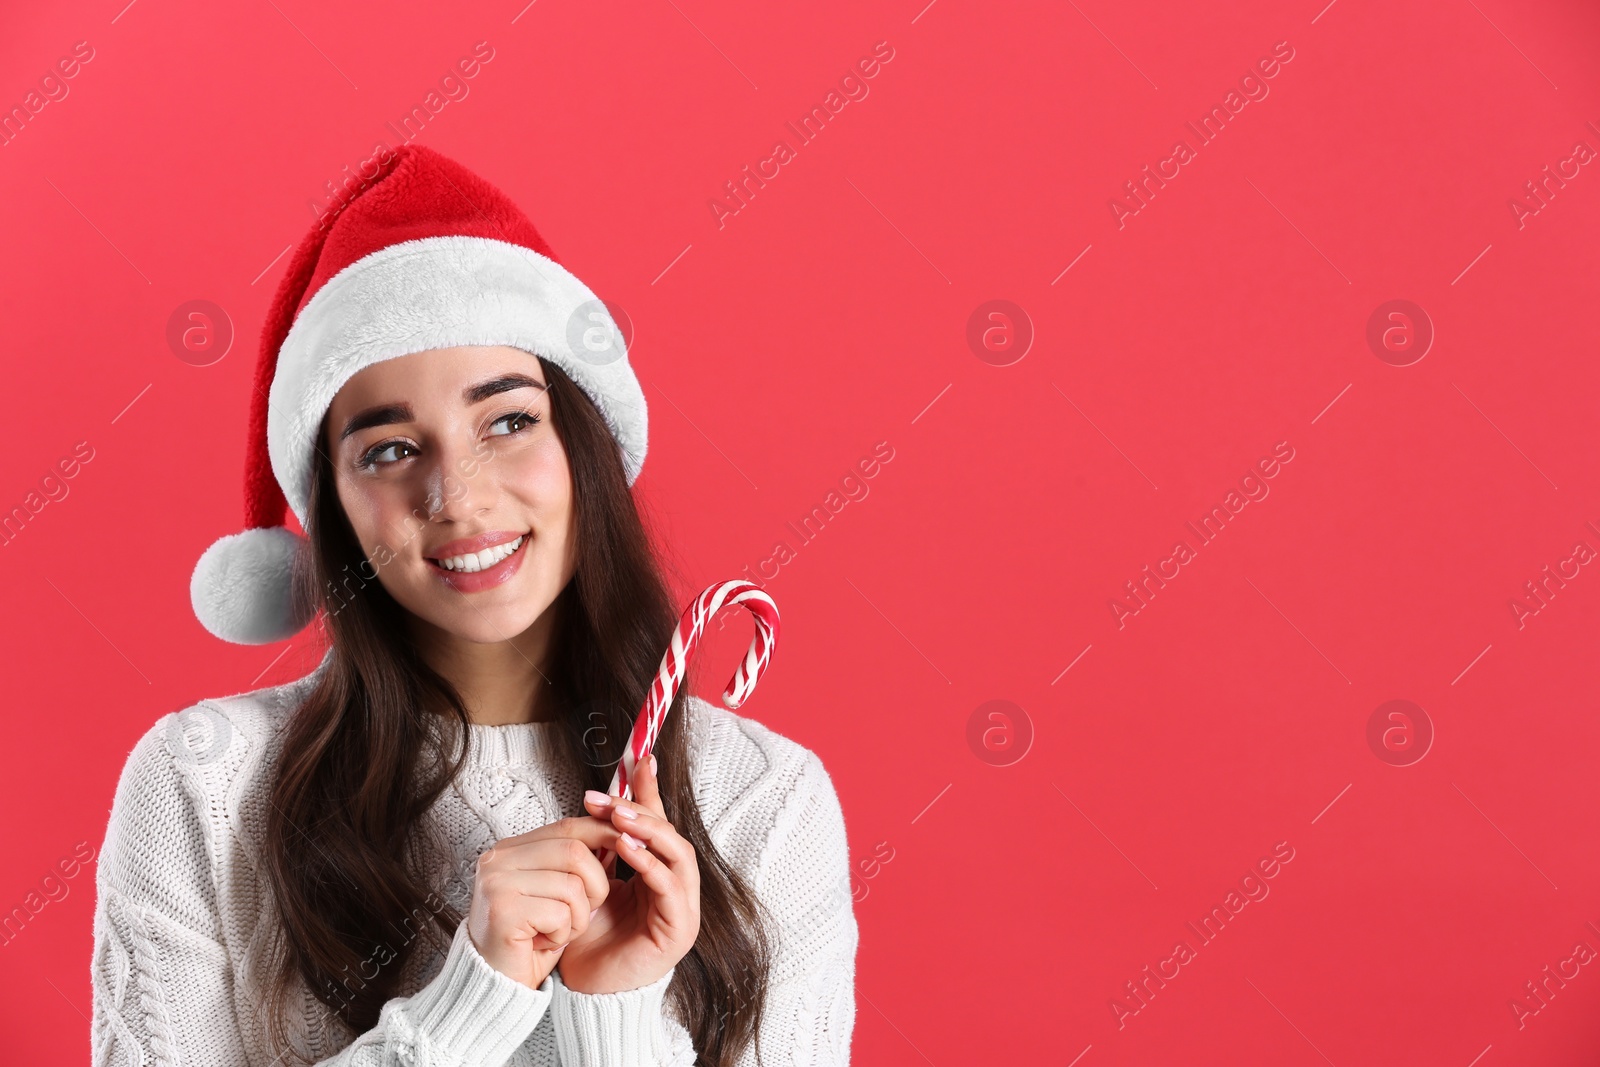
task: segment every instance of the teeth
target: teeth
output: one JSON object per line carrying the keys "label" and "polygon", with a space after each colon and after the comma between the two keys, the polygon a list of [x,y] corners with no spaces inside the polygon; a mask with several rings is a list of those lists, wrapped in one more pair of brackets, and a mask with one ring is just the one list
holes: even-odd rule
{"label": "teeth", "polygon": [[520,546],[526,535],[522,535],[511,542],[489,548],[477,553],[437,560],[438,565],[447,570],[463,572],[476,572],[493,566],[515,552]]}

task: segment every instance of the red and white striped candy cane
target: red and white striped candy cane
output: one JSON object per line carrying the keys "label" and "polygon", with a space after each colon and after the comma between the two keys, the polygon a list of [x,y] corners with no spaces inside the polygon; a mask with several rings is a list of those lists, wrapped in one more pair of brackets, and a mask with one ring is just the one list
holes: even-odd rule
{"label": "red and white striped candy cane", "polygon": [[[648,760],[652,746],[659,735],[667,713],[684,678],[689,659],[706,626],[724,606],[736,604],[746,607],[753,615],[757,627],[749,649],[721,697],[727,708],[736,709],[749,697],[768,664],[780,630],[779,616],[773,600],[758,586],[745,580],[729,580],[707,588],[684,612],[636,722],[607,792],[611,795],[632,800],[631,776],[641,760]],[[596,854],[610,873],[613,867],[611,851],[602,847]]]}

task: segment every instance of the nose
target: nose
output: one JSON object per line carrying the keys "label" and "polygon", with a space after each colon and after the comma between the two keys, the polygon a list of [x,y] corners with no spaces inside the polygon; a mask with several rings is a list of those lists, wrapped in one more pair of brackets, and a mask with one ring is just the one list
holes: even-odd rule
{"label": "nose", "polygon": [[494,488],[491,476],[483,463],[476,461],[469,447],[452,442],[437,447],[434,463],[426,470],[423,483],[423,505],[431,521],[442,522],[468,522],[491,509],[493,504]]}

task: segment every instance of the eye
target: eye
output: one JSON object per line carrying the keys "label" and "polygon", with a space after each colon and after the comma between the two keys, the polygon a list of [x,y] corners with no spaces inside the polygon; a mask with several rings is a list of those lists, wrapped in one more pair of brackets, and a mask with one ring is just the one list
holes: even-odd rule
{"label": "eye", "polygon": [[[368,451],[357,462],[358,469],[367,470],[380,463],[378,458],[391,451],[405,448],[413,453],[417,451],[411,443],[401,440],[382,442]],[[401,457],[397,455],[391,459],[383,461],[385,463],[397,461]]]}
{"label": "eye", "polygon": [[[533,412],[519,411],[500,416],[491,423],[491,427],[498,426],[504,423],[520,424],[524,427],[530,428],[537,425],[543,420]],[[523,432],[522,428],[509,429],[504,433],[491,433],[490,436],[508,436]]]}
{"label": "eye", "polygon": [[[410,442],[402,440],[390,440],[378,444],[361,456],[356,463],[358,469],[365,471],[377,466],[397,462],[405,456],[398,453],[403,449],[407,455],[419,454],[419,450]],[[491,432],[489,436],[515,436],[542,422],[540,415],[525,411],[515,411],[498,417],[489,425],[493,428],[508,423],[508,428],[503,432]],[[386,459],[382,457],[391,452],[397,453]]]}

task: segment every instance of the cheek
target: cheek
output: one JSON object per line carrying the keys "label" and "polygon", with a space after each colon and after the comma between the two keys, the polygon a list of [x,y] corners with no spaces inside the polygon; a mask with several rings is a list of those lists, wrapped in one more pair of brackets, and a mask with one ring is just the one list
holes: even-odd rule
{"label": "cheek", "polygon": [[380,542],[394,548],[406,541],[404,533],[409,512],[408,502],[401,489],[395,485],[386,486],[378,483],[349,481],[339,483],[338,492],[340,501],[357,540],[364,550],[370,552]]}
{"label": "cheek", "polygon": [[557,441],[540,442],[540,447],[523,450],[504,457],[504,464],[500,469],[503,490],[520,498],[547,521],[559,518],[570,510],[572,491],[571,475],[566,455]]}

